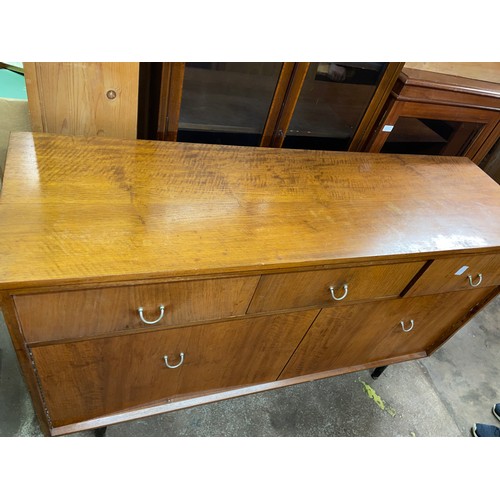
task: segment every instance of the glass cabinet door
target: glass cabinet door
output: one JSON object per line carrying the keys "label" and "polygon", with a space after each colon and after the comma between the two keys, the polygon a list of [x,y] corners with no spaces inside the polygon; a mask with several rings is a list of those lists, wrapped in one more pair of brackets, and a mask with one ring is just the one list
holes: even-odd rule
{"label": "glass cabinet door", "polygon": [[311,63],[296,105],[284,142],[282,147],[309,149],[320,149],[346,151],[389,63],[376,62],[366,63],[325,63],[321,63]]}
{"label": "glass cabinet door", "polygon": [[484,126],[484,123],[478,123],[437,119],[406,117],[401,115],[393,126],[386,126],[384,132],[389,134],[385,143],[381,150],[382,153],[438,155],[455,156],[462,156],[472,142],[477,136]]}
{"label": "glass cabinet door", "polygon": [[188,142],[258,146],[266,121],[283,63],[261,62],[213,62],[211,63],[186,63],[185,68],[177,140]]}

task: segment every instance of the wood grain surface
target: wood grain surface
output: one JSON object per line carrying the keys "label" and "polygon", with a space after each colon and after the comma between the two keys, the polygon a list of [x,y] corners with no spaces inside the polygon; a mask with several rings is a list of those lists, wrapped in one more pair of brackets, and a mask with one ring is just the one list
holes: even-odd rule
{"label": "wood grain surface", "polygon": [[[500,254],[491,254],[493,255],[473,256],[463,256],[454,258],[440,259],[435,260],[426,270],[423,274],[410,289],[406,295],[410,296],[423,295],[460,290],[471,290],[477,287],[470,285],[468,277],[470,274],[472,283],[478,287],[490,287],[496,285],[500,285]],[[479,274],[481,274],[481,279],[479,279]]]}
{"label": "wood grain surface", "polygon": [[[137,134],[139,63],[103,62],[97,63],[77,62],[79,63],[59,62],[28,63],[24,64],[27,93],[33,131],[68,135],[101,136],[135,139]],[[115,92],[115,97],[110,99],[106,96],[108,91]]]}
{"label": "wood grain surface", "polygon": [[[75,339],[81,337],[90,337],[112,332],[163,327],[244,315],[250,302],[259,278],[255,277],[233,278],[132,286],[15,296],[15,304],[24,335],[28,343],[64,339]],[[154,325],[145,324],[140,318],[137,308],[142,307],[144,318],[149,321],[153,321],[160,317],[160,305],[166,307],[161,321]]]}
{"label": "wood grain surface", "polygon": [[[426,350],[437,343],[447,340],[441,336],[449,330],[451,325],[460,320],[476,304],[491,293],[491,288],[405,299],[398,299],[326,309],[322,310],[280,377],[282,379],[318,372],[362,364]],[[414,323],[413,329],[409,332],[403,332],[400,322],[404,320],[405,328],[410,328],[412,319]]]}
{"label": "wood grain surface", "polygon": [[[342,305],[348,302],[366,299],[398,296],[422,267],[425,262],[413,262],[380,266],[369,266],[354,268],[274,274],[262,276],[249,308],[249,312],[275,311],[310,306],[324,306]],[[334,301],[329,287],[334,286],[334,293],[337,298],[343,297],[344,292],[343,285],[348,285],[347,294],[341,301]]]}
{"label": "wood grain surface", "polygon": [[[261,383],[276,380],[284,366],[317,314],[317,309],[305,312],[235,321],[163,331],[92,340],[33,348],[33,354],[44,394],[54,426],[64,425],[132,407],[171,396],[240,385]],[[181,351],[185,356],[183,364],[177,369],[167,369],[164,360],[165,354],[173,365],[179,363]]]}
{"label": "wood grain surface", "polygon": [[0,204],[0,288],[30,287],[34,285],[113,281],[121,279],[164,277],[294,268],[392,259],[418,254],[420,260],[456,251],[470,253],[500,250],[500,186],[466,158],[404,156],[360,153],[343,153],[144,141],[130,141],[99,137],[67,137],[33,133],[14,133],[11,137]]}
{"label": "wood grain surface", "polygon": [[500,85],[500,62],[405,62],[404,69],[412,69],[428,71],[443,74],[451,75],[496,83]]}

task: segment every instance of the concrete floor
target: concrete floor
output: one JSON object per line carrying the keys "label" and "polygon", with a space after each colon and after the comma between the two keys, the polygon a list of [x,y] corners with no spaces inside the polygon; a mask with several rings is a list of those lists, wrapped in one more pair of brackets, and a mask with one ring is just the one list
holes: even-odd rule
{"label": "concrete floor", "polygon": [[[491,412],[492,405],[500,400],[500,295],[465,326],[430,358],[402,363],[388,368],[377,381],[372,380],[368,371],[354,373],[183,410],[108,427],[107,436],[317,436],[326,437],[351,436],[435,436],[470,436],[470,426],[476,422],[499,424]],[[0,436],[41,436],[30,399],[23,381],[5,324],[0,315]],[[92,436],[92,431],[86,431],[71,436]]]}

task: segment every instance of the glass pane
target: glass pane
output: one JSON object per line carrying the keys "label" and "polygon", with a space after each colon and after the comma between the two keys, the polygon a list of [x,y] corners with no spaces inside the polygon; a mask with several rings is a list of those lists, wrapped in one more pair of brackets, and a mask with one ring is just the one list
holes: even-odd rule
{"label": "glass pane", "polygon": [[248,145],[258,146],[262,134],[281,69],[283,63],[245,63],[220,62],[216,63],[186,63],[179,123],[178,141],[225,144]]}
{"label": "glass pane", "polygon": [[395,124],[381,151],[384,153],[441,155],[456,156],[462,155],[484,125],[477,123],[463,122],[407,117],[400,117]]}
{"label": "glass pane", "polygon": [[284,143],[284,147],[312,149],[339,150],[347,150],[359,123],[365,112],[388,63],[371,62],[373,63],[311,63],[292,118]]}

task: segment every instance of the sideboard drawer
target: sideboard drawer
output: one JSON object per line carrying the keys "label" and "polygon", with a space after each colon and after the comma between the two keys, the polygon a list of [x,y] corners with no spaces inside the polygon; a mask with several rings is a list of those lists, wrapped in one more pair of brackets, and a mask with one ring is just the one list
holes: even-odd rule
{"label": "sideboard drawer", "polygon": [[[93,336],[105,333],[123,331],[134,329],[180,325],[207,320],[226,318],[244,315],[253,294],[259,278],[255,277],[227,278],[144,285],[112,287],[108,288],[15,296],[14,300],[25,337],[28,342],[47,341]],[[143,308],[142,315],[145,321],[141,319],[139,308]],[[144,321],[157,322],[152,324]],[[162,315],[161,305],[164,309]]]}
{"label": "sideboard drawer", "polygon": [[407,295],[412,296],[431,294],[493,286],[500,284],[500,254],[491,254],[487,255],[478,255],[472,256],[466,255],[458,257],[435,260],[416,282],[409,291]]}
{"label": "sideboard drawer", "polygon": [[312,306],[318,306],[322,307],[354,301],[366,299],[398,296],[425,263],[421,261],[408,263],[335,269],[315,271],[308,271],[266,275],[262,276],[249,309],[250,313],[284,310]]}
{"label": "sideboard drawer", "polygon": [[60,426],[180,395],[276,380],[282,370],[317,314],[317,309],[283,315],[267,316],[151,332],[33,347],[32,352],[44,397],[53,425]]}

